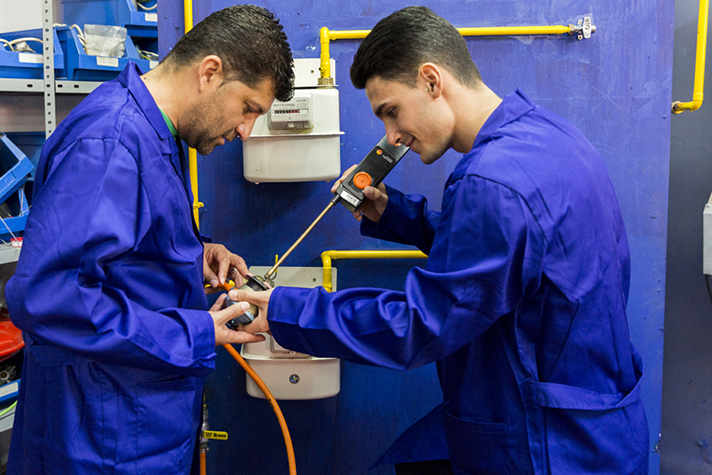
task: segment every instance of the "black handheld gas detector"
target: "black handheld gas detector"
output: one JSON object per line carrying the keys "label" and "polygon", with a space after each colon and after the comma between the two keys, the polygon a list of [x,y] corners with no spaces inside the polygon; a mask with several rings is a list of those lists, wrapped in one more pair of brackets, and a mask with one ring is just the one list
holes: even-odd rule
{"label": "black handheld gas detector", "polygon": [[338,187],[336,194],[343,205],[352,212],[358,208],[365,198],[363,190],[366,186],[377,186],[395,166],[408,151],[409,147],[402,145],[390,145],[385,135],[361,162]]}

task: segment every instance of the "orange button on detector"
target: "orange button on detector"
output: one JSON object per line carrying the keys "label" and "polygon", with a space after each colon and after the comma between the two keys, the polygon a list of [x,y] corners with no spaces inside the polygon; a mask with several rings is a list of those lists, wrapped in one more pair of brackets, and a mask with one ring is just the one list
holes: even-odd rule
{"label": "orange button on detector", "polygon": [[359,189],[363,189],[367,186],[371,185],[372,180],[369,174],[365,172],[359,172],[354,176],[353,181],[354,185]]}

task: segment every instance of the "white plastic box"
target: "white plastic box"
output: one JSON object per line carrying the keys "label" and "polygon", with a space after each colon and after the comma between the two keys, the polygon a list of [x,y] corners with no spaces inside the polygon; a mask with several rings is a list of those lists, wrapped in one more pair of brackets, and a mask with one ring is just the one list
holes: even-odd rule
{"label": "white plastic box", "polygon": [[[340,360],[335,358],[320,358],[292,351],[282,347],[269,334],[263,334],[267,340],[260,342],[243,344],[240,353],[246,361],[259,376],[277,400],[302,400],[326,398],[337,395],[340,390]],[[277,272],[274,286],[286,286],[311,288],[321,285],[323,281],[322,267],[280,267]],[[246,390],[251,397],[265,398],[260,388],[248,375],[246,381]],[[264,275],[270,267],[250,266],[250,272],[254,275]],[[332,269],[332,287],[336,290],[336,269]]]}
{"label": "white plastic box", "polygon": [[[287,115],[276,116],[276,109],[286,113],[284,105],[276,100],[271,111],[257,119],[249,139],[243,145],[243,172],[245,179],[253,183],[273,182],[326,181],[337,179],[341,175],[340,158],[341,136],[339,110],[339,91],[333,87],[317,87],[319,59],[295,59],[295,97],[290,103],[295,104],[294,121],[286,125],[280,120]],[[332,72],[336,69],[332,59]]]}

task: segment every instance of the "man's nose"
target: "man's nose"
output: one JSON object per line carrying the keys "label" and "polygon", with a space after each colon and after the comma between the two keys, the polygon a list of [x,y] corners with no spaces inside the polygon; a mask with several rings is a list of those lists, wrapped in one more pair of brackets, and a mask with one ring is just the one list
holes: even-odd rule
{"label": "man's nose", "polygon": [[386,125],[386,130],[387,140],[389,144],[394,145],[398,145],[402,143],[402,134],[393,126]]}
{"label": "man's nose", "polygon": [[256,117],[254,118],[246,118],[237,128],[237,132],[240,138],[243,142],[247,140],[250,136],[252,130],[256,121]]}

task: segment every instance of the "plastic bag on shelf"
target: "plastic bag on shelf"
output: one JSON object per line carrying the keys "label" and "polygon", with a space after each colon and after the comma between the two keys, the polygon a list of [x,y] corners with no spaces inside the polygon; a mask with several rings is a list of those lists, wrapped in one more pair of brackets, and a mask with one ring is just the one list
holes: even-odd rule
{"label": "plastic bag on shelf", "polygon": [[106,25],[96,25],[86,24],[84,27],[84,34],[86,54],[96,56],[123,57],[125,53],[125,43],[127,36],[127,29],[123,27]]}

